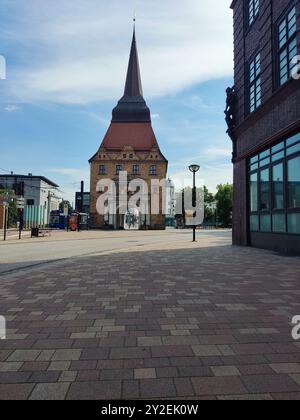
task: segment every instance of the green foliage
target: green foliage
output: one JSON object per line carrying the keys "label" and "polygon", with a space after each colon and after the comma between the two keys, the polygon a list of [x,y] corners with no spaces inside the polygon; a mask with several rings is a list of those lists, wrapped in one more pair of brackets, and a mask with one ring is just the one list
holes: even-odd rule
{"label": "green foliage", "polygon": [[9,204],[8,221],[8,227],[11,228],[15,228],[17,224],[18,220],[18,213],[17,204],[17,200],[13,199]]}
{"label": "green foliage", "polygon": [[15,194],[13,190],[9,190],[3,189],[1,190],[0,191],[0,199],[7,202],[9,206],[8,215],[8,228],[15,228],[17,224],[18,218],[17,200],[14,197]]}
{"label": "green foliage", "polygon": [[65,200],[61,202],[59,206],[59,210],[62,212],[64,212],[64,206],[67,205],[68,205],[69,211],[69,213],[70,215],[73,211],[72,206],[70,202],[66,200]]}
{"label": "green foliage", "polygon": [[216,200],[218,203],[217,207],[218,219],[220,223],[226,227],[231,227],[232,225],[232,220],[233,198],[233,185],[229,184],[220,184],[222,185],[218,185],[217,189],[218,191],[216,195]]}
{"label": "green foliage", "polygon": [[[232,219],[233,197],[233,185],[229,184],[222,184],[217,186],[217,193],[215,196],[213,193],[209,192],[208,188],[204,185],[204,223],[211,224],[217,223],[222,226],[228,228],[232,226]],[[192,188],[188,187],[184,191],[190,193],[192,192]],[[181,200],[181,196],[179,193],[177,196],[177,200]],[[215,207],[211,205],[215,203]]]}
{"label": "green foliage", "polygon": [[211,208],[210,208],[209,204],[213,203],[215,200],[215,198],[213,194],[209,192],[208,188],[205,185],[204,187],[204,198],[205,202],[204,215],[204,223],[210,223],[215,222],[215,211]]}
{"label": "green foliage", "polygon": [[15,194],[16,193],[12,190],[4,189],[0,189],[0,199],[4,199],[8,196],[14,196]]}

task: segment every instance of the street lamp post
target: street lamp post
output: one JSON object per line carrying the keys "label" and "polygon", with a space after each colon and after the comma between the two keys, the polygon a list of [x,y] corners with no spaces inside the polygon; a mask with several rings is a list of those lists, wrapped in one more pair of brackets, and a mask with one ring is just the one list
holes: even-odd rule
{"label": "street lamp post", "polygon": [[[192,205],[195,209],[196,208],[197,202],[197,197],[196,199],[197,194],[196,183],[196,173],[200,170],[200,166],[195,164],[189,166],[189,170],[193,173],[193,197],[192,201],[193,201]],[[193,242],[196,242],[196,225],[194,225],[193,228]]]}
{"label": "street lamp post", "polygon": [[6,241],[7,237],[8,222],[8,218],[9,204],[5,202],[4,205],[4,241]]}

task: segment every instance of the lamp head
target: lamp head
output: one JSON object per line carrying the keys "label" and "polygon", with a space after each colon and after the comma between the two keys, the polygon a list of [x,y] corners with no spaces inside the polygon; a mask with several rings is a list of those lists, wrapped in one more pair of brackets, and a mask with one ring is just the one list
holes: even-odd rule
{"label": "lamp head", "polygon": [[200,166],[195,164],[189,166],[189,170],[193,173],[195,173],[199,171],[200,170]]}

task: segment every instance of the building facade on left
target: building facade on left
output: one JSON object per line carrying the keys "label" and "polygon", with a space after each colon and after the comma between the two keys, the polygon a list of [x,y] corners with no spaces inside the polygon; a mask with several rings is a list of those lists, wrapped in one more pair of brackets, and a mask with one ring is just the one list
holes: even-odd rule
{"label": "building facade on left", "polygon": [[10,174],[8,175],[0,175],[0,190],[5,190],[12,191],[16,197],[24,198],[24,207],[44,207],[46,215],[49,215],[51,211],[58,210],[61,199],[58,188],[58,185],[45,177],[41,176],[36,176],[31,174],[25,175]]}

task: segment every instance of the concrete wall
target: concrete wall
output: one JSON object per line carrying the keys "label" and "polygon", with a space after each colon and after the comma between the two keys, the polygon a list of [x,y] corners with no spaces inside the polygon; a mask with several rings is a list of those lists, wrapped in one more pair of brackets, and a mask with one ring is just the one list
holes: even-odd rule
{"label": "concrete wall", "polygon": [[[22,176],[10,177],[0,176],[0,183],[4,188],[11,189],[16,189],[16,184],[20,184],[24,181],[24,193],[25,207],[34,201],[32,205],[39,207],[40,206],[46,206],[47,210],[47,214],[51,211],[59,209],[59,204],[61,200],[60,195],[57,189],[53,187],[43,180],[37,178],[23,177]],[[51,196],[50,205],[50,209],[48,209],[48,195],[50,191]],[[21,191],[16,191],[16,195],[21,195]]]}

